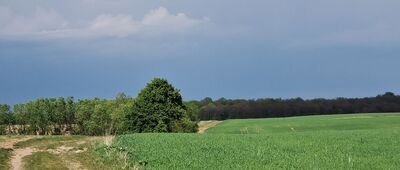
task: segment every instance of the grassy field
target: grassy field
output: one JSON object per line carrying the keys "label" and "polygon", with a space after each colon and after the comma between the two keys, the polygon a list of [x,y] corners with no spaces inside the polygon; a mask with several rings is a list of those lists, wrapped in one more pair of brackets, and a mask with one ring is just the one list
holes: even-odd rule
{"label": "grassy field", "polygon": [[7,136],[0,136],[0,163],[0,170],[8,170],[10,167],[8,163],[9,160],[11,156],[11,151],[13,151],[9,148],[3,148],[6,146],[1,145],[4,141],[8,140],[10,138]]}
{"label": "grassy field", "polygon": [[52,154],[48,152],[36,152],[31,155],[27,156],[23,158],[25,163],[24,167],[26,168],[24,169],[39,170],[56,170],[54,169],[61,170],[68,170],[68,168],[62,163],[63,161],[58,155]]}
{"label": "grassy field", "polygon": [[123,135],[115,138],[109,137],[63,136],[0,136],[0,170],[10,168],[15,157],[9,157],[13,154],[26,154],[20,161],[21,168],[30,169],[398,169],[400,165],[400,113],[382,113],[380,114],[357,114],[314,116],[284,118],[227,120],[222,122],[210,121],[200,123],[203,134],[141,134]]}
{"label": "grassy field", "polygon": [[0,148],[0,170],[5,170],[9,168],[8,162],[10,155],[11,150],[9,149]]}
{"label": "grassy field", "polygon": [[116,139],[112,147],[126,153],[128,162],[139,164],[142,168],[159,169],[397,169],[400,165],[400,114],[349,114],[347,115],[312,116],[272,119],[227,120],[203,134],[137,134],[121,136]]}
{"label": "grassy field", "polygon": [[312,116],[293,117],[285,118],[252,119],[243,119],[227,120],[219,124],[217,128],[212,128],[207,131],[208,134],[265,134],[301,132],[332,131],[362,130],[368,130],[373,131],[381,129],[388,130],[400,130],[400,113],[374,113],[368,114],[355,114]]}

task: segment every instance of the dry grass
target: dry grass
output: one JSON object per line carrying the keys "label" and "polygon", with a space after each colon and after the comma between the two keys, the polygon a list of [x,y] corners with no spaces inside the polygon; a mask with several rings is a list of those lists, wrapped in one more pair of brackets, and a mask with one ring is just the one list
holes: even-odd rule
{"label": "dry grass", "polygon": [[109,145],[111,145],[113,138],[112,136],[100,137],[76,136],[11,136],[13,137],[0,136],[0,146],[10,148],[9,152],[0,153],[2,158],[1,163],[7,165],[2,169],[9,169],[11,164],[13,168],[24,167],[27,169],[54,169],[60,167],[56,169],[108,169],[112,168],[103,164],[101,159],[94,151],[96,143],[103,143]]}
{"label": "dry grass", "polygon": [[64,164],[63,165],[63,161],[60,156],[46,152],[36,152],[31,155],[29,155],[23,158],[24,166],[25,169],[40,170],[50,170],[54,169],[61,170],[66,170],[70,169]]}
{"label": "dry grass", "polygon": [[11,149],[0,148],[0,170],[5,170],[9,169],[10,166],[8,162],[9,162],[9,159],[11,155]]}

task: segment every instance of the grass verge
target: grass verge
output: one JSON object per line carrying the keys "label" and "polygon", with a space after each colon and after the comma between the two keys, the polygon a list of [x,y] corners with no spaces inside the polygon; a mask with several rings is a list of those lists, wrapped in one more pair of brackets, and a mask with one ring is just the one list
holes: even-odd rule
{"label": "grass verge", "polygon": [[9,166],[9,162],[8,164],[10,158],[11,152],[13,150],[9,149],[0,148],[0,170],[6,170],[10,168]]}
{"label": "grass verge", "polygon": [[36,170],[56,170],[54,169],[61,170],[68,170],[68,168],[62,163],[63,161],[59,156],[46,152],[36,152],[31,155],[27,156],[23,158],[24,166],[25,169]]}

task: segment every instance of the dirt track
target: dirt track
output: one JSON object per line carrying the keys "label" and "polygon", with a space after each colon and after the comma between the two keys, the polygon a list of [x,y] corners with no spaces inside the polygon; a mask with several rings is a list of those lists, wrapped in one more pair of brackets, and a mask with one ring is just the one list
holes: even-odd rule
{"label": "dirt track", "polygon": [[[28,140],[34,138],[34,136],[24,136],[26,137],[11,138],[4,140],[6,141],[0,142],[0,148],[13,149],[11,155],[10,163],[11,167],[12,170],[20,170],[24,169],[23,166],[23,158],[32,154],[36,152],[42,151],[47,152],[54,154],[60,154],[68,152],[74,148],[72,147],[68,147],[62,146],[52,150],[39,150],[35,148],[30,147],[20,148],[16,148],[15,145],[19,142],[27,141]],[[67,167],[74,170],[79,169],[84,169],[79,162],[78,162],[71,160],[64,160]],[[87,151],[85,150],[78,150],[74,151],[75,153]]]}
{"label": "dirt track", "polygon": [[206,130],[210,128],[214,127],[223,121],[218,121],[212,120],[210,121],[203,121],[199,123],[199,126],[198,133],[202,134],[205,133]]}
{"label": "dirt track", "polygon": [[22,160],[25,156],[31,155],[35,150],[31,148],[27,147],[29,148],[26,148],[14,149],[12,154],[11,163],[11,169],[14,170],[21,170],[23,169]]}
{"label": "dirt track", "polygon": [[17,144],[19,142],[25,141],[33,138],[33,136],[26,136],[24,137],[18,138],[14,138],[6,139],[5,141],[1,142],[0,143],[0,148],[13,149],[10,163],[11,163],[11,169],[14,170],[21,170],[22,168],[22,158],[31,154],[35,150],[31,148],[25,148],[15,149],[15,144]]}
{"label": "dirt track", "polygon": [[13,149],[15,144],[19,142],[25,141],[30,139],[34,137],[32,136],[25,136],[27,137],[17,138],[11,138],[4,140],[6,141],[0,142],[0,148]]}

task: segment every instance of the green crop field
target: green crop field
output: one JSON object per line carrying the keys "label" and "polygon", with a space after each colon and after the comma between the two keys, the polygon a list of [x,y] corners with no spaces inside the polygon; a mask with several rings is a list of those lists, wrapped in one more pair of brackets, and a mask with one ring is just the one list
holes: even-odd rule
{"label": "green crop field", "polygon": [[157,169],[398,169],[400,165],[400,114],[393,113],[389,114],[384,114],[358,114],[298,117],[286,118],[262,119],[228,120],[209,130],[204,134],[137,134],[121,136],[114,141],[113,147],[127,152],[125,160],[139,164],[144,168]]}
{"label": "green crop field", "polygon": [[400,113],[373,113],[369,114],[355,114],[312,116],[307,116],[283,118],[253,119],[245,119],[227,120],[220,124],[215,128],[209,129],[206,133],[231,134],[243,134],[247,133],[252,134],[269,134],[276,133],[297,132],[336,131],[359,130],[366,130],[375,131],[381,129],[390,131],[395,130],[400,130]]}

